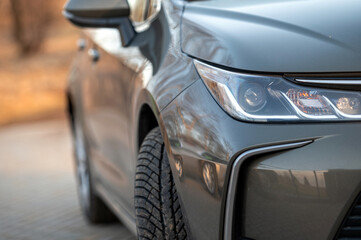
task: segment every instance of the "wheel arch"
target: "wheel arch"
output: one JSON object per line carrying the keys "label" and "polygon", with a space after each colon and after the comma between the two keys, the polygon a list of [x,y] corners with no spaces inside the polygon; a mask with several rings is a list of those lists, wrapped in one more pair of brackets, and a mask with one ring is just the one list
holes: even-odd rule
{"label": "wheel arch", "polygon": [[75,117],[74,113],[75,109],[75,104],[72,96],[70,92],[71,91],[66,91],[66,113],[68,117],[69,122],[72,132],[74,132]]}
{"label": "wheel arch", "polygon": [[[159,127],[161,132],[165,147],[165,149],[168,155],[169,161],[175,182],[176,182],[176,188],[180,190],[179,186],[180,180],[174,165],[174,158],[168,136],[165,126],[167,124],[164,120],[158,106],[157,101],[153,97],[152,93],[145,88],[140,93],[138,96],[136,116],[137,132],[136,136],[137,150],[137,155],[144,139],[150,131],[156,127]],[[188,221],[188,215],[185,209],[183,201],[183,193],[180,191],[178,193],[178,197],[183,210],[183,216],[185,220],[185,223],[187,226],[189,236],[193,236],[190,230],[190,224]]]}
{"label": "wheel arch", "polygon": [[138,154],[141,144],[146,136],[153,128],[158,127],[160,128],[164,142],[166,151],[167,151],[168,155],[172,155],[172,153],[165,125],[166,123],[162,117],[161,111],[156,97],[154,97],[152,89],[144,88],[138,92],[136,103],[133,106],[133,114],[134,126],[133,137],[134,135],[133,142],[137,148],[135,153]]}
{"label": "wheel arch", "polygon": [[138,117],[137,134],[137,144],[138,150],[139,150],[142,143],[145,138],[150,131],[156,127],[159,126],[158,120],[155,114],[150,106],[146,103],[144,103],[141,107],[139,111]]}

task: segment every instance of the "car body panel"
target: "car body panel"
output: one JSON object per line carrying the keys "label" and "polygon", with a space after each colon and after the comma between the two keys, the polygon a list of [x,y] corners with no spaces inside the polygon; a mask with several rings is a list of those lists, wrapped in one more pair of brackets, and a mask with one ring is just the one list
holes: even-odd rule
{"label": "car body panel", "polygon": [[244,235],[253,239],[268,239],[269,235],[275,236],[279,239],[334,239],[337,232],[346,214],[361,190],[361,161],[359,151],[360,141],[355,139],[350,133],[323,138],[305,147],[282,153],[268,155],[252,159],[246,177],[245,186],[244,215]]}
{"label": "car body panel", "polygon": [[[242,153],[251,149],[313,139],[316,141],[306,146],[280,154],[265,155],[261,160],[250,158],[256,162],[249,167],[245,164],[245,168],[249,173],[250,189],[245,184],[247,191],[245,196],[246,206],[245,212],[250,214],[245,220],[245,226],[244,237],[258,237],[254,239],[267,239],[268,225],[273,227],[272,231],[274,239],[286,239],[296,233],[300,233],[304,226],[313,224],[317,226],[321,220],[323,233],[313,233],[311,228],[300,236],[310,239],[324,239],[316,237],[332,235],[350,206],[356,194],[360,191],[361,179],[354,174],[348,178],[342,178],[349,167],[356,173],[361,170],[360,147],[361,140],[358,133],[361,129],[361,123],[327,123],[289,124],[256,124],[241,122],[232,118],[222,110],[212,97],[200,79],[181,94],[161,113],[169,139],[177,139],[177,141],[169,141],[171,147],[169,151],[171,163],[174,169],[174,160],[181,155],[183,162],[183,175],[181,179],[177,179],[181,196],[185,205],[185,212],[191,224],[192,232],[196,239],[218,239],[222,238],[225,197],[227,185],[222,181],[217,183],[218,189],[216,194],[211,194],[207,189],[198,166],[200,162],[210,162],[220,169],[218,179],[229,179],[229,172],[235,159]],[[307,176],[315,171],[322,172],[339,172],[335,182],[324,186],[322,190],[327,193],[324,199],[319,199],[317,195],[311,199],[307,191],[295,193],[295,184],[283,188],[274,182],[256,178],[260,174],[256,166],[261,165],[263,158],[266,162],[269,156],[271,163],[275,162],[273,175],[282,170],[298,172],[300,177]],[[303,204],[309,208],[305,214],[329,212],[310,219],[300,226],[290,224],[305,221],[297,208],[285,207],[290,213],[300,217],[289,222],[284,216],[279,202],[278,195],[283,193],[295,199],[299,206]],[[259,205],[273,215],[262,222],[256,203],[261,203],[265,201],[264,205]],[[251,224],[260,221],[266,230],[257,232],[257,226]],[[277,189],[273,192],[269,187],[273,183]],[[303,184],[305,188],[310,188],[315,193],[314,187]],[[326,205],[319,209],[322,202]],[[280,226],[289,226],[288,230]],[[269,206],[274,206],[272,213]],[[284,163],[285,169],[280,169]],[[331,225],[333,232],[329,232]],[[288,157],[293,157],[287,162]]]}
{"label": "car body panel", "polygon": [[[112,29],[94,29],[85,31],[86,47],[77,54],[69,79],[68,93],[75,110],[75,117],[82,122],[91,153],[91,158],[98,192],[131,229],[135,232],[134,193],[134,178],[139,145],[139,119],[142,108],[147,105],[152,111],[161,129],[183,211],[191,236],[195,239],[223,239],[226,201],[227,193],[231,170],[237,157],[249,150],[312,139],[313,143],[300,148],[256,156],[242,161],[242,176],[248,186],[238,186],[244,193],[240,202],[244,208],[244,222],[240,226],[243,236],[267,240],[267,230],[272,231],[275,240],[303,236],[307,239],[333,238],[347,211],[360,189],[360,134],[361,126],[359,122],[321,123],[296,123],[260,124],[242,122],[229,116],[213,98],[200,78],[193,63],[193,57],[214,65],[234,69],[267,73],[346,72],[361,72],[361,36],[358,28],[360,17],[355,6],[361,6],[358,2],[350,0],[339,4],[335,1],[214,1],[186,3],[178,0],[163,0],[161,12],[146,31],[138,34],[130,46],[122,48],[118,30]],[[289,222],[281,209],[291,199],[295,204],[283,208],[294,216]],[[89,50],[97,50],[100,58],[95,62],[88,55]],[[325,184],[314,186],[313,180],[323,177]],[[303,223],[305,216],[310,218],[312,211],[319,215]],[[260,219],[260,209],[268,214],[266,219]],[[312,231],[321,220],[320,232]],[[300,211],[297,206],[308,206],[307,211]],[[344,20],[337,16],[341,13],[348,16]],[[277,8],[282,3],[289,11]],[[212,174],[210,178],[206,178],[205,171]],[[313,174],[317,176],[311,180],[306,180]],[[278,220],[272,222],[272,215]],[[258,232],[258,226],[265,228]]]}
{"label": "car body panel", "polygon": [[[159,113],[166,106],[180,93],[198,78],[187,78],[189,72],[195,70],[191,59],[182,53],[180,49],[180,22],[184,1],[169,0],[162,3],[167,12],[162,10],[146,31],[138,34],[132,45],[126,48],[122,47],[118,29],[86,29],[82,36],[87,46],[79,52],[73,65],[69,79],[68,92],[75,106],[76,116],[82,121],[90,151],[95,173],[96,185],[102,192],[107,194],[107,202],[112,204],[114,209],[120,208],[122,212],[126,214],[131,221],[135,222],[135,218],[133,198],[134,194],[134,180],[136,163],[138,152],[138,127],[139,117],[142,106],[146,105],[151,108],[155,116],[161,121]],[[90,51],[97,51],[100,58],[95,61],[90,55]]]}
{"label": "car body panel", "polygon": [[[329,1],[320,0],[314,1],[265,1],[261,0],[225,1],[210,1],[190,3],[186,6],[182,24],[182,48],[185,53],[202,60],[227,67],[243,70],[260,72],[293,73],[319,72],[323,73],[330,72],[360,72],[361,52],[361,39],[358,27],[361,23],[361,17],[359,13],[361,3],[356,0],[339,1],[335,0]],[[203,47],[198,47],[201,42]]]}

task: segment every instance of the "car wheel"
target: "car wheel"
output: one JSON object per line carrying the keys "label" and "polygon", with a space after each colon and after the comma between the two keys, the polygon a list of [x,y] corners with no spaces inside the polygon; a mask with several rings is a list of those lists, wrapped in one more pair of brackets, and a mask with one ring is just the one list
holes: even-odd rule
{"label": "car wheel", "polygon": [[92,182],[92,178],[90,164],[87,152],[87,149],[82,127],[79,123],[76,123],[74,127],[75,156],[78,193],[81,208],[88,222],[93,223],[107,223],[116,221],[117,219],[111,211],[100,198],[96,194]]}
{"label": "car wheel", "polygon": [[171,170],[166,152],[164,148],[164,142],[159,128],[155,128],[148,134],[143,142],[139,153],[136,171],[135,190],[135,203],[137,230],[139,239],[188,239],[186,228]]}

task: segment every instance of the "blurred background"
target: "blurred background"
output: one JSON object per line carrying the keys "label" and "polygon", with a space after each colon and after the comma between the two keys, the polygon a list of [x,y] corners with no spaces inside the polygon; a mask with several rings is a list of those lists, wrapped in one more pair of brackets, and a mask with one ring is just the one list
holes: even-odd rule
{"label": "blurred background", "polygon": [[84,221],[78,204],[74,170],[71,137],[69,126],[66,120],[65,103],[65,91],[68,72],[77,50],[77,42],[79,31],[65,20],[60,13],[65,1],[47,0],[0,0],[0,240],[15,240],[64,239],[70,240],[83,239],[89,240],[96,239],[131,239],[135,237],[120,223],[104,226],[90,226]]}
{"label": "blurred background", "polygon": [[64,92],[68,70],[76,49],[76,41],[78,34],[78,30],[67,22],[61,15],[61,10],[65,1],[45,0],[0,0],[0,7],[0,119],[0,125],[23,121],[64,115],[64,109],[65,103]]}

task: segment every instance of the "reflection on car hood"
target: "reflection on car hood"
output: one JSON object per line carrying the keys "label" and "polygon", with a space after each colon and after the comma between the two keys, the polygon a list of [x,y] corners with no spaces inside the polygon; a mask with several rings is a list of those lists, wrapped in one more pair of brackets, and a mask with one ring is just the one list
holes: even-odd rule
{"label": "reflection on car hood", "polygon": [[236,1],[217,1],[195,2],[187,4],[183,17],[182,26],[182,50],[189,55],[210,62],[242,70],[284,73],[290,72],[294,73],[317,72],[361,72],[361,1],[356,0],[334,1],[318,0],[294,1],[270,1],[250,0]]}

